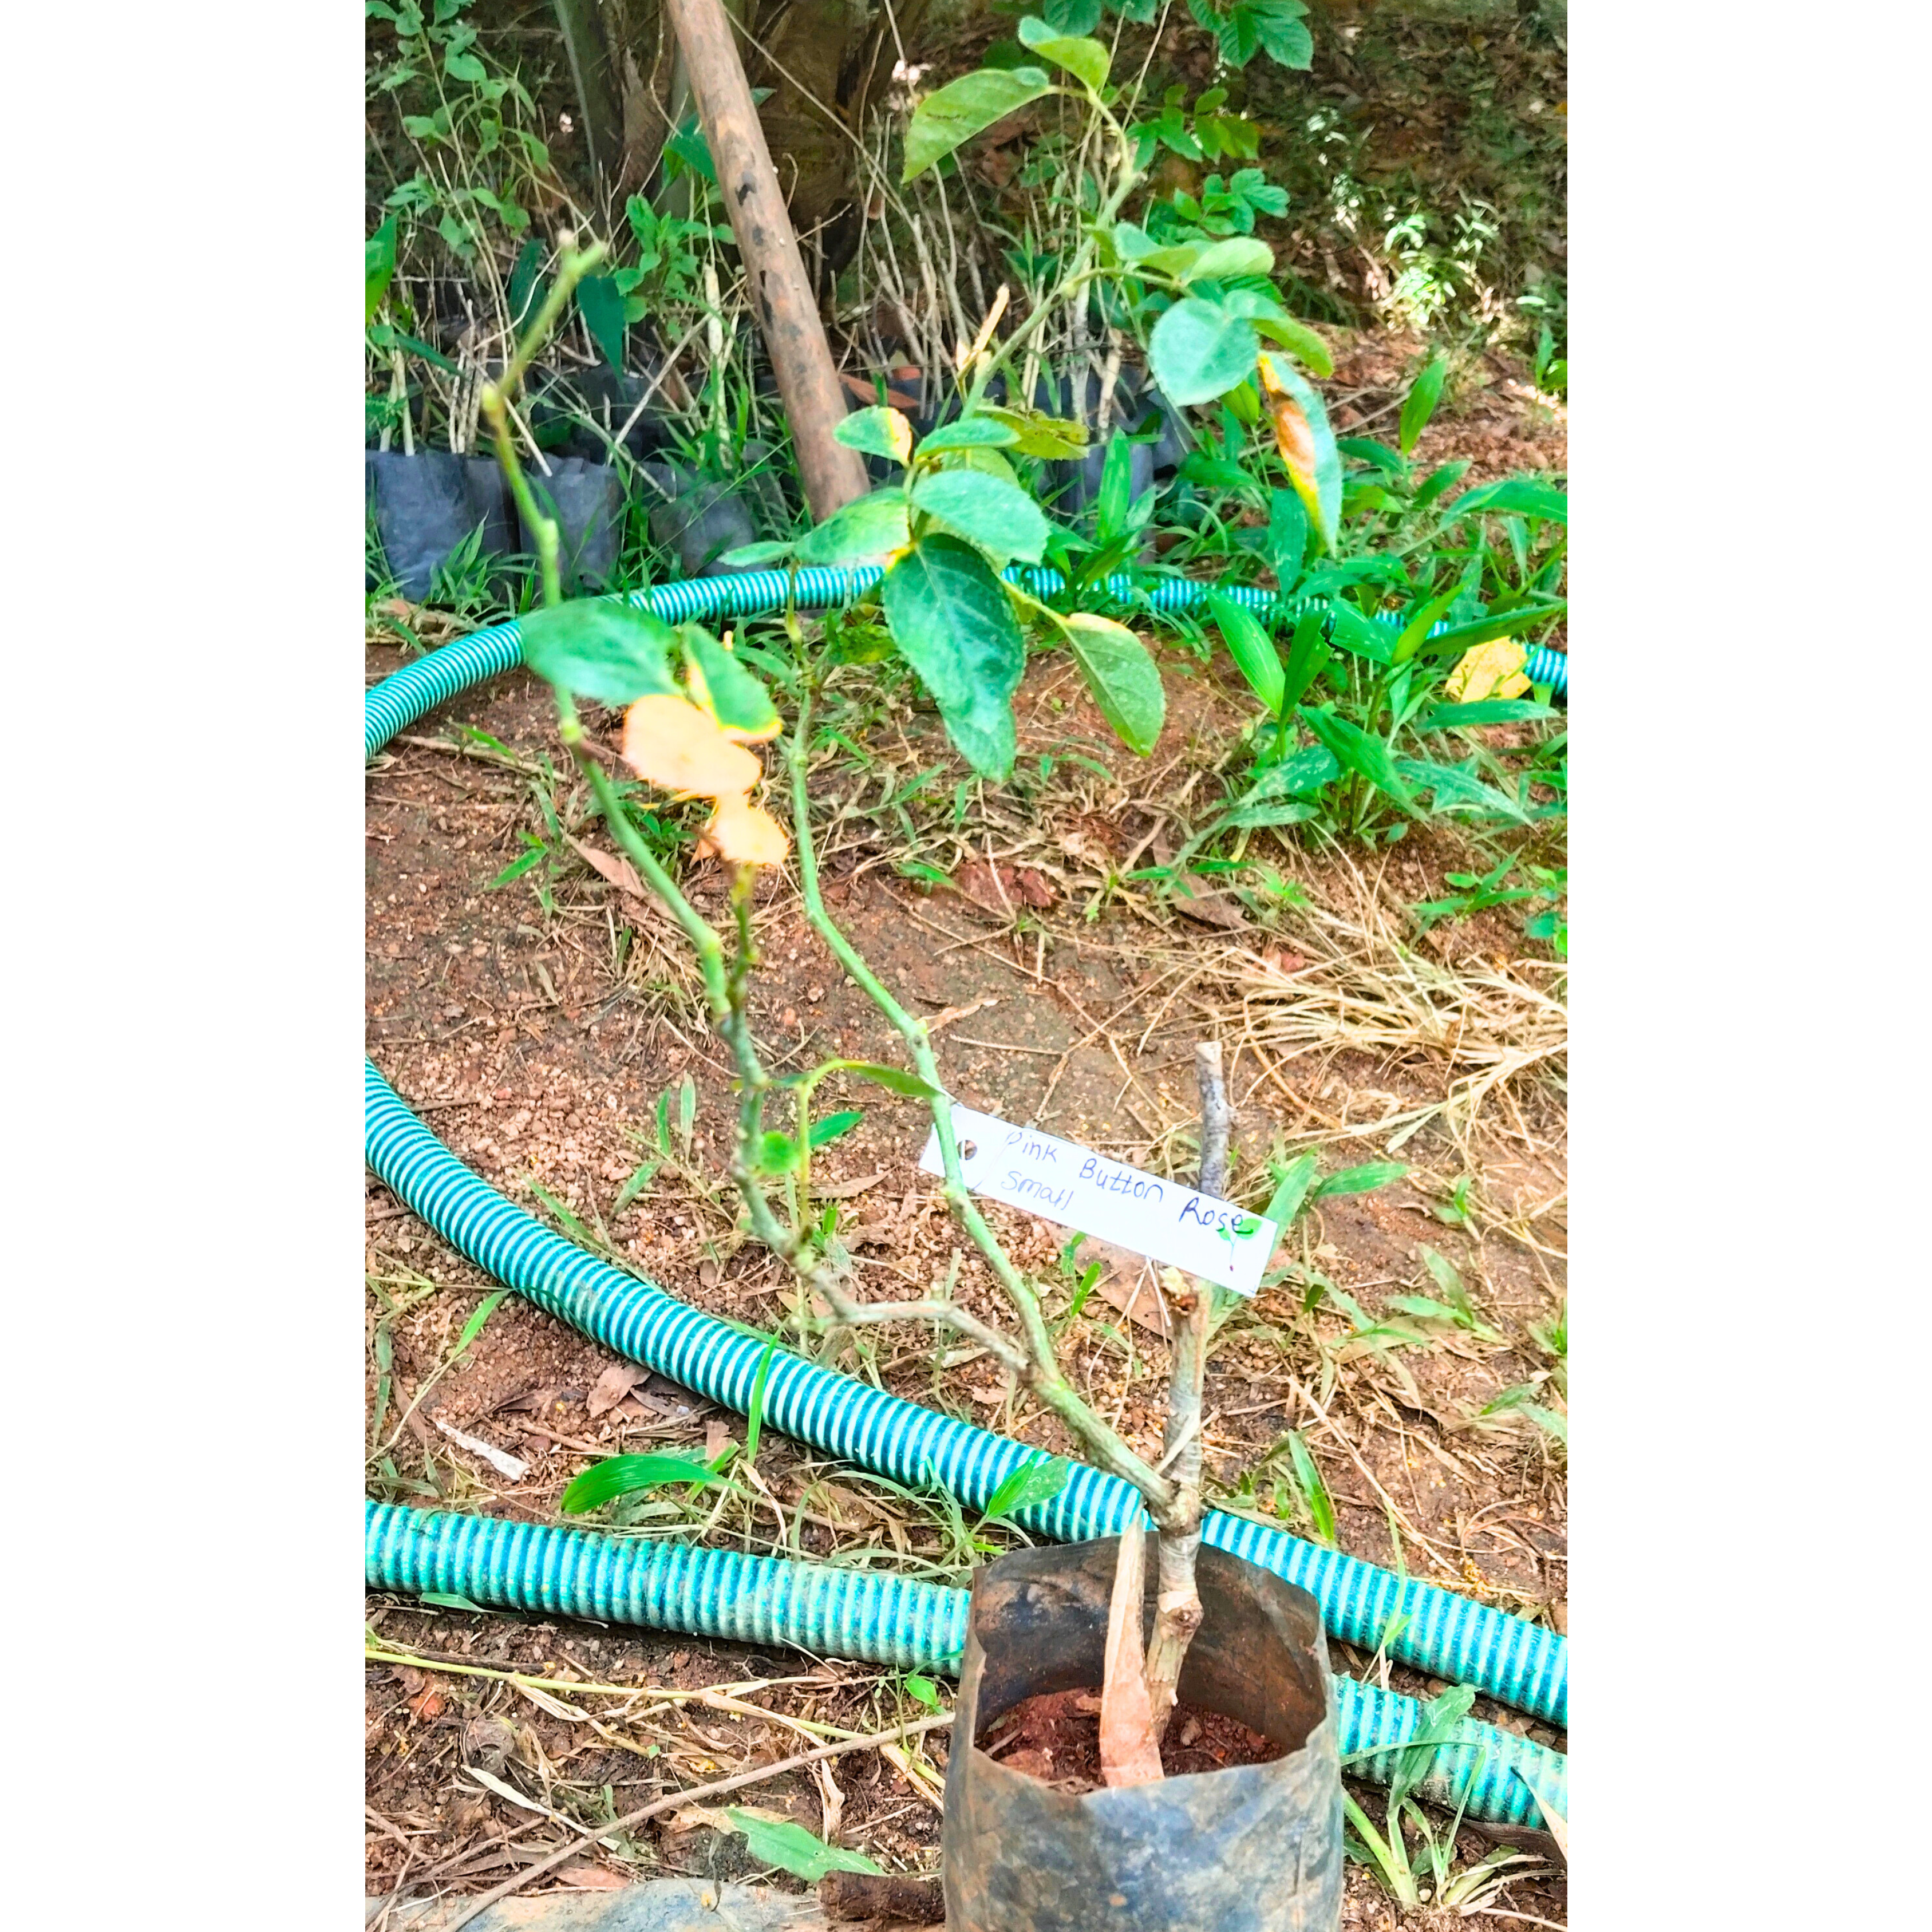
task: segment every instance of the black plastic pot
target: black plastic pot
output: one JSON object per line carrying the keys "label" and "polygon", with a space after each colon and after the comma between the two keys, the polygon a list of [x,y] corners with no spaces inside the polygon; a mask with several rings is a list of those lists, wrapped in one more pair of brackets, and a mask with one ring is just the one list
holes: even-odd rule
{"label": "black plastic pot", "polygon": [[495,558],[508,557],[518,550],[512,500],[498,465],[490,458],[458,456],[443,451],[394,452],[365,451],[365,492],[389,572],[405,596],[418,602],[430,596],[436,572],[481,526],[481,555]]}
{"label": "black plastic pot", "polygon": [[[540,508],[557,521],[560,530],[560,558],[565,594],[597,593],[613,587],[623,531],[626,497],[622,479],[616,468],[574,458],[550,458],[549,476],[528,469],[525,475]],[[534,532],[524,527],[522,548],[534,555],[536,548]]]}
{"label": "black plastic pot", "polygon": [[758,541],[758,529],[751,510],[735,484],[718,481],[702,481],[681,466],[668,462],[652,462],[641,466],[646,482],[661,497],[650,512],[650,526],[653,541],[676,549],[682,574],[688,578],[716,572],[725,568],[718,560],[728,551]]}
{"label": "black plastic pot", "polygon": [[662,388],[652,389],[652,401],[644,401],[658,366],[648,357],[641,372],[614,371],[600,364],[566,371],[544,368],[532,370],[529,379],[529,417],[533,435],[545,451],[601,464],[610,460],[610,439],[623,429],[623,447],[639,460],[665,447],[670,440],[670,425],[656,401]]}
{"label": "black plastic pot", "polygon": [[446,452],[402,452],[365,451],[365,484],[388,571],[405,596],[416,602],[428,596],[436,571],[476,525],[470,513],[464,459]]}
{"label": "black plastic pot", "polygon": [[1180,1700],[1234,1718],[1286,1748],[1275,1760],[1073,1796],[1001,1764],[976,1741],[1004,1712],[1036,1695],[1100,1685],[1118,1539],[1024,1550],[976,1574],[944,1802],[944,1880],[949,1932],[1333,1932],[1340,1924],[1343,1860],[1337,1724],[1319,1611],[1308,1594],[1222,1551],[1202,1548],[1197,1580],[1206,1615],[1183,1668]]}

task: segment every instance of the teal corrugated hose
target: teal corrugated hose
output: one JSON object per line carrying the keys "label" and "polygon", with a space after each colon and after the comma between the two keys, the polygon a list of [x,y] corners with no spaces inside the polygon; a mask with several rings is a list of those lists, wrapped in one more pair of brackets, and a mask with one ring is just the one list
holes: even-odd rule
{"label": "teal corrugated hose", "polygon": [[[646,1364],[710,1400],[743,1413],[764,1351],[762,1340],[591,1256],[536,1221],[466,1168],[404,1105],[372,1064],[365,1072],[365,1158],[374,1172],[429,1226],[490,1274],[618,1354]],[[1371,1652],[1384,1640],[1389,1655],[1561,1724],[1567,1719],[1567,1642],[1554,1631],[1244,1518],[1204,1512],[1203,1538],[1309,1590],[1334,1634]],[[943,1489],[980,1510],[1012,1469],[1042,1453],[782,1351],[772,1356],[764,1402],[766,1420],[784,1433],[891,1479],[920,1489]],[[1055,1498],[1020,1515],[1028,1529],[1064,1541],[1116,1534],[1142,1504],[1130,1485],[1090,1467],[1079,1465]]]}
{"label": "teal corrugated hose", "polygon": [[[968,1593],[880,1571],[862,1570],[460,1514],[425,1512],[369,1502],[365,1513],[365,1579],[370,1588],[460,1596],[488,1607],[596,1618],[880,1664],[892,1668],[956,1672],[966,1634]],[[1439,1747],[1422,1793],[1454,1808],[1468,1779],[1468,1811],[1474,1818],[1519,1823],[1540,1822],[1532,1778],[1552,1808],[1568,1816],[1567,1761],[1562,1754],[1477,1720],[1464,1720],[1450,1744]],[[1360,1774],[1387,1784],[1398,1749],[1414,1736],[1422,1713],[1415,1700],[1336,1676],[1341,1754],[1374,1753],[1354,1767]]]}
{"label": "teal corrugated hose", "polygon": [[[394,730],[435,703],[518,662],[518,628],[514,620],[482,631],[411,665],[368,694],[364,748],[371,755]],[[755,571],[705,578],[682,580],[629,593],[629,600],[672,622],[742,616],[782,608],[795,587],[784,572]],[[883,573],[874,566],[848,570],[810,566],[798,571],[794,595],[800,608],[816,608],[846,602],[877,583]],[[1184,578],[1162,578],[1149,587],[1148,602],[1156,611],[1178,611],[1198,605],[1208,586]],[[1543,646],[1532,647],[1524,669],[1532,681],[1567,696],[1567,655]],[[1006,574],[1036,595],[1044,596],[1064,588],[1064,579],[1054,570],[1016,567]],[[1228,595],[1259,614],[1293,610],[1270,592],[1247,586],[1229,586]],[[1131,580],[1123,575],[1108,580],[1108,594],[1124,602],[1132,592]],[[416,702],[418,692],[434,692],[424,703]],[[466,655],[444,665],[452,651]]]}
{"label": "teal corrugated hose", "polygon": [[[497,1278],[607,1346],[742,1412],[762,1348],[755,1340],[578,1250],[531,1219],[466,1168],[407,1111],[372,1064],[367,1067],[367,1160],[377,1174],[431,1226]],[[1367,1649],[1386,1642],[1388,1654],[1556,1722],[1567,1722],[1567,1642],[1552,1631],[1248,1520],[1210,1511],[1202,1526],[1204,1538],[1310,1590],[1334,1634]],[[909,1483],[940,1486],[980,1508],[1014,1465],[1036,1452],[784,1354],[775,1358],[766,1407],[774,1426],[867,1468]],[[516,625],[496,626],[419,659],[365,694],[365,749],[370,754],[438,704],[516,664],[520,656]],[[1037,1532],[1067,1539],[1117,1532],[1138,1501],[1126,1484],[1083,1467],[1058,1496],[1025,1518]],[[783,573],[761,572],[665,585],[633,596],[670,620],[767,609],[791,587]],[[864,587],[868,572],[801,571],[796,592],[802,603],[835,602]]]}

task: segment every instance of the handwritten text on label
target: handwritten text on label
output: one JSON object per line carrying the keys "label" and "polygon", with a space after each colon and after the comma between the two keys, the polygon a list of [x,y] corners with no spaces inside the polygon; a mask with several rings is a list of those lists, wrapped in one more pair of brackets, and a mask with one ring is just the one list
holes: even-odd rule
{"label": "handwritten text on label", "polygon": [[[1035,1129],[1024,1128],[955,1104],[952,1111],[963,1178],[970,1190],[1249,1295],[1253,1294],[1279,1235],[1275,1226],[1237,1206],[1164,1178],[1152,1175]],[[936,1133],[930,1134],[920,1164],[926,1173],[944,1174]]]}

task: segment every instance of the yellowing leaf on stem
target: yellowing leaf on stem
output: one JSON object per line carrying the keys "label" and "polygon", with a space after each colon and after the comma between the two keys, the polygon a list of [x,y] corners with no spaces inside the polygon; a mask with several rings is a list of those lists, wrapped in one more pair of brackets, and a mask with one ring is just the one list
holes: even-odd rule
{"label": "yellowing leaf on stem", "polygon": [[716,724],[724,736],[734,744],[753,745],[776,737],[781,728],[780,718],[760,681],[732,653],[730,632],[721,643],[696,626],[685,626],[680,632],[686,661],[686,683],[692,702]]}
{"label": "yellowing leaf on stem", "polygon": [[1274,429],[1277,447],[1293,485],[1325,548],[1333,551],[1336,543],[1342,488],[1340,458],[1320,395],[1294,370],[1266,351],[1258,358],[1257,369],[1263,400]]}
{"label": "yellowing leaf on stem", "polygon": [[717,798],[747,794],[762,776],[762,767],[752,753],[729,740],[710,716],[681,696],[652,695],[641,698],[626,711],[621,751],[623,758],[645,779],[670,791]]}
{"label": "yellowing leaf on stem", "polygon": [[1267,357],[1259,358],[1257,366],[1279,452],[1293,477],[1312,476],[1316,466],[1315,440],[1305,414],[1295,399],[1280,382]]}
{"label": "yellowing leaf on stem", "polygon": [[789,839],[784,829],[771,814],[752,803],[742,794],[719,798],[714,817],[706,826],[698,849],[700,856],[712,854],[734,863],[770,865],[782,862],[790,850]]}
{"label": "yellowing leaf on stem", "polygon": [[1444,697],[1452,703],[1477,702],[1491,698],[1512,698],[1530,689],[1530,681],[1523,670],[1527,656],[1520,641],[1501,638],[1474,646],[1463,655],[1444,682]]}

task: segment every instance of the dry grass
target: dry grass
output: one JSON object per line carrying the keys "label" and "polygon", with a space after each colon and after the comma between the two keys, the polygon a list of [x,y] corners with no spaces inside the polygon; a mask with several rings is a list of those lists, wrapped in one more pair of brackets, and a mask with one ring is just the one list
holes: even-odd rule
{"label": "dry grass", "polygon": [[1238,1016],[1228,1015],[1228,1030],[1268,1062],[1354,1052],[1388,1066],[1430,1069],[1436,1096],[1350,1129],[1363,1137],[1390,1134],[1392,1149],[1438,1115],[1460,1142],[1490,1100],[1502,1100],[1521,1138],[1534,1140],[1516,1102],[1534,1084],[1561,1082],[1567,1060],[1568,1021],[1563,964],[1518,957],[1432,958],[1407,941],[1402,907],[1344,855],[1329,876],[1330,903],[1303,910],[1280,944],[1228,946],[1218,962],[1218,974],[1239,988]]}

